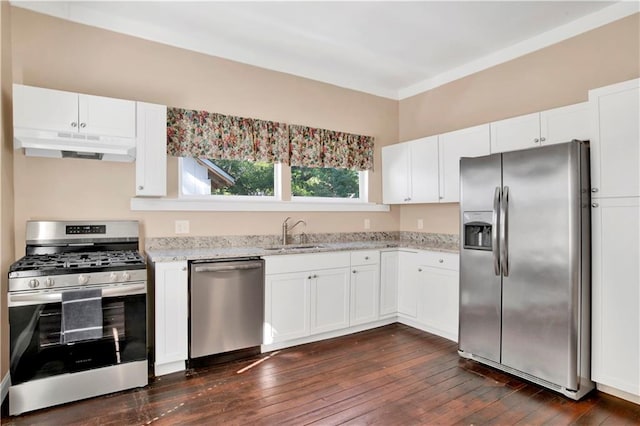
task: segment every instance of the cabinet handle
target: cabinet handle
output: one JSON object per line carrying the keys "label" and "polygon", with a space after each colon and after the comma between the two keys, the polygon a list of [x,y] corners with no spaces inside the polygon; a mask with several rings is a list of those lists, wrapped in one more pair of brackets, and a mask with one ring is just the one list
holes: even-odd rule
{"label": "cabinet handle", "polygon": [[593,204],[592,202],[592,207],[595,208],[599,207],[599,204],[594,202]]}
{"label": "cabinet handle", "polygon": [[87,127],[86,126],[86,123],[80,123],[80,127],[83,128]]}
{"label": "cabinet handle", "polygon": [[75,122],[71,122],[70,126],[71,124],[71,128],[72,126],[73,128],[77,127],[77,123]]}
{"label": "cabinet handle", "polygon": [[598,188],[591,188],[591,192],[593,193],[597,193],[598,192]]}
{"label": "cabinet handle", "polygon": [[539,141],[538,137],[537,139],[536,137],[534,140],[534,143],[538,143]]}
{"label": "cabinet handle", "polygon": [[542,142],[546,141],[546,138],[545,137],[541,137],[540,140]]}

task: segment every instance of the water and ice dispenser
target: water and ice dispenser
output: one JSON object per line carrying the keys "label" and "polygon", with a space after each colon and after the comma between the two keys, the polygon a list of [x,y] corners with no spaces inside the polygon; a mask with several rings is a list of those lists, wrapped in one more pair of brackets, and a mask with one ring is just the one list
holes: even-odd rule
{"label": "water and ice dispenser", "polygon": [[467,249],[486,250],[492,250],[492,216],[493,212],[489,211],[485,212],[463,212],[463,224],[464,230],[463,239],[463,248]]}

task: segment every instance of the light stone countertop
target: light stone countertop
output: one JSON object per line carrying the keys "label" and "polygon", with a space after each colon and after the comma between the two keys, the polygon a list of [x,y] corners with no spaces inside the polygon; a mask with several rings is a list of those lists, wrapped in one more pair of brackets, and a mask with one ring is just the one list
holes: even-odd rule
{"label": "light stone countertop", "polygon": [[458,250],[439,246],[435,247],[431,244],[423,244],[414,241],[389,240],[385,241],[360,241],[338,242],[323,242],[304,244],[307,248],[295,248],[296,244],[292,244],[293,249],[279,250],[279,246],[273,246],[273,250],[266,247],[254,247],[250,246],[234,247],[179,248],[159,249],[147,249],[146,254],[149,262],[165,262],[191,260],[239,258],[246,257],[258,257],[282,255],[361,250],[375,250],[389,248],[415,249],[453,253],[458,253]]}

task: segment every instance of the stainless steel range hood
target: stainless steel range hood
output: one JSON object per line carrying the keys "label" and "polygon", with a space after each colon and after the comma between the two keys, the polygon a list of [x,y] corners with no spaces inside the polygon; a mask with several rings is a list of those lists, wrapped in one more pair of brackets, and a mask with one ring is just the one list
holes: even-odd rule
{"label": "stainless steel range hood", "polygon": [[110,161],[131,162],[135,160],[136,148],[136,142],[134,138],[121,138],[89,135],[67,132],[25,129],[14,127],[14,149],[24,148],[25,155],[55,158],[78,158]]}

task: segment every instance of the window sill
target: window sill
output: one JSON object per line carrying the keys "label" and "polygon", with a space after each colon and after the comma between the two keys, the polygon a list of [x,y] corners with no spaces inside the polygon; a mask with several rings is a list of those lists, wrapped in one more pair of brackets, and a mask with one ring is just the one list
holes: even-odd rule
{"label": "window sill", "polygon": [[136,197],[131,199],[130,205],[131,211],[276,211],[280,212],[299,211],[330,211],[343,212],[352,211],[375,212],[387,212],[391,209],[388,205],[362,202],[316,201],[305,201],[247,200],[225,200],[221,201],[215,200],[166,198],[148,198]]}

